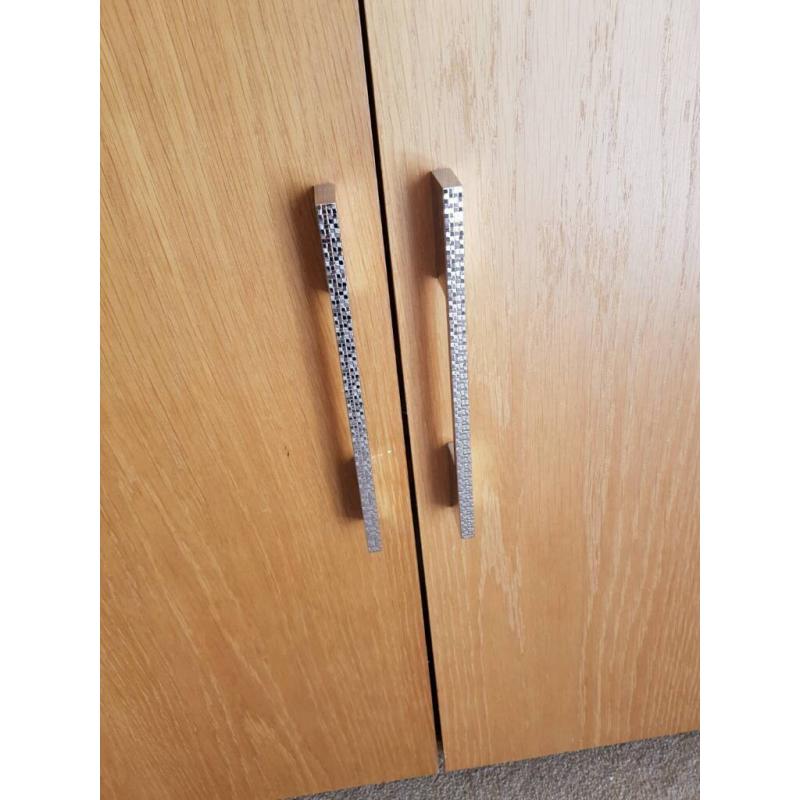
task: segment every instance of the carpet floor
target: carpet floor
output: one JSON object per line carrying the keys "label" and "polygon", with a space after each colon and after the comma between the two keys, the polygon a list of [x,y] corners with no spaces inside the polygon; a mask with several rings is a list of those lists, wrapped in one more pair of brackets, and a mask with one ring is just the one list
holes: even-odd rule
{"label": "carpet floor", "polygon": [[440,772],[435,775],[308,796],[304,800],[694,800],[699,797],[699,732],[684,734],[455,772]]}

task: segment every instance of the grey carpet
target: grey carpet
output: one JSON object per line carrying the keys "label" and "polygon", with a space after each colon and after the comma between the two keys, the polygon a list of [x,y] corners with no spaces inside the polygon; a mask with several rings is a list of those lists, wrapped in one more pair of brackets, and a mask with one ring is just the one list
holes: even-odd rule
{"label": "grey carpet", "polygon": [[305,800],[690,800],[699,798],[699,732],[672,736],[450,773],[440,772],[436,775],[309,796]]}

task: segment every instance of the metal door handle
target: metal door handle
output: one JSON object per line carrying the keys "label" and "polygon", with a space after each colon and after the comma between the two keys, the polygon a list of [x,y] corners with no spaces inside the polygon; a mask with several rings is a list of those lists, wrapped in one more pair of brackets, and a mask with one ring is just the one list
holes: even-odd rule
{"label": "metal door handle", "polygon": [[461,537],[465,539],[474,537],[474,519],[470,417],[468,389],[467,338],[466,320],[463,187],[452,169],[436,169],[432,174],[440,266],[446,279],[447,310],[454,448]]}
{"label": "metal door handle", "polygon": [[368,550],[372,552],[380,551],[382,546],[361,383],[350,307],[347,281],[335,194],[334,184],[322,184],[314,187],[314,200],[323,258],[331,303],[346,405]]}

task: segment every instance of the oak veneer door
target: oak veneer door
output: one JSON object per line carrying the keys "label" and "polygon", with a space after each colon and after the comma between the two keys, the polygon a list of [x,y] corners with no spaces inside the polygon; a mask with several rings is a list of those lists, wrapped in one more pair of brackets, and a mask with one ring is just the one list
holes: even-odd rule
{"label": "oak veneer door", "polygon": [[[698,16],[696,0],[491,2],[480,0],[366,0],[366,14],[410,430],[446,764],[458,768],[693,729],[698,726]],[[452,437],[445,296],[436,278],[429,171],[451,168],[464,186],[467,331],[473,454],[474,539],[460,539],[458,510],[450,505],[447,443]]]}
{"label": "oak veneer door", "polygon": [[[357,2],[104,0],[102,18],[102,783],[107,798],[271,798],[431,772],[437,764],[374,163]],[[368,553],[359,508],[337,353],[310,187],[326,179],[336,183],[383,542],[383,552]]]}

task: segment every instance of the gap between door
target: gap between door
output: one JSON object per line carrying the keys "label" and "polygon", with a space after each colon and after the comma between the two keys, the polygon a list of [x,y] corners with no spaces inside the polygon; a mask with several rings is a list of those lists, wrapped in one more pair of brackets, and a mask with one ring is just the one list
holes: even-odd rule
{"label": "gap between door", "polygon": [[359,0],[359,10],[370,118],[383,242],[386,267],[396,365],[401,407],[404,441],[419,580],[424,628],[428,662],[435,733],[441,761],[442,745],[441,726],[426,584],[421,542],[419,521],[404,380],[392,265],[388,233],[388,227],[378,131],[374,89],[367,31],[367,21],[364,0]]}

